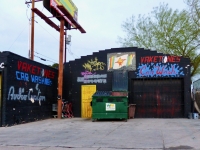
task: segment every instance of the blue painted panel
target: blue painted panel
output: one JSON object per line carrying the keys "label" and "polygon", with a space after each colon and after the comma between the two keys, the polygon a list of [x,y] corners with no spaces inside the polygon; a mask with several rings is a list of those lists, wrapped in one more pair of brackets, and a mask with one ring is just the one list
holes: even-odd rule
{"label": "blue painted panel", "polygon": [[113,78],[112,91],[128,91],[128,73],[129,72],[120,70],[118,71],[113,71]]}

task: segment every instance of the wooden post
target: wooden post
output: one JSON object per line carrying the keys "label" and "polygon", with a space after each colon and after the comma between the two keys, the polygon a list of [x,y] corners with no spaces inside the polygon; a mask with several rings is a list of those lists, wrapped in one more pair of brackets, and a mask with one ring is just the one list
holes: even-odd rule
{"label": "wooden post", "polygon": [[58,100],[58,109],[57,114],[58,118],[62,118],[62,95],[63,79],[63,54],[64,38],[64,23],[65,23],[63,18],[61,18],[60,21],[60,39],[59,54],[59,66],[58,81],[58,94],[60,97]]}
{"label": "wooden post", "polygon": [[[31,24],[31,60],[34,60],[34,14],[33,10],[32,11],[32,15]],[[36,0],[32,0],[32,9],[33,9],[34,9],[35,1]]]}

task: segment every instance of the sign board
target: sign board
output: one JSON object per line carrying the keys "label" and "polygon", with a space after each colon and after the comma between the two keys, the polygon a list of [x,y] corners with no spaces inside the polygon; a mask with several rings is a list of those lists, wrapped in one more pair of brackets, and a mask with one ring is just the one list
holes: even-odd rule
{"label": "sign board", "polygon": [[76,22],[77,22],[78,18],[78,10],[77,8],[71,0],[51,0],[50,3],[50,7],[53,7],[56,11],[57,9],[57,11],[60,15],[65,16],[61,10],[60,12],[60,9],[56,6],[62,6],[66,9]]}
{"label": "sign board", "polygon": [[115,111],[116,109],[116,105],[113,103],[106,103],[106,111]]}
{"label": "sign board", "polygon": [[108,53],[107,56],[107,61],[108,71],[121,70],[136,70],[136,56],[135,52],[123,52],[121,53]]}
{"label": "sign board", "polygon": [[65,26],[69,29],[71,29],[71,25],[74,29],[78,29],[81,33],[86,33],[86,32],[78,22],[78,10],[74,3],[73,4],[72,0],[43,0],[43,4],[46,9],[51,13],[52,13],[59,21],[61,17],[63,17],[65,21]]}
{"label": "sign board", "polygon": [[70,0],[51,0],[53,4],[53,1],[54,1],[59,5],[65,6],[64,7],[70,14],[74,19],[76,21],[78,21],[78,9],[72,1]]}

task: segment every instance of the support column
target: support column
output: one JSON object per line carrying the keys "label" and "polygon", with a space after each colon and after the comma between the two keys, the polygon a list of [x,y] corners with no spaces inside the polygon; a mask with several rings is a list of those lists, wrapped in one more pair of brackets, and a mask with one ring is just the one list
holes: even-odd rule
{"label": "support column", "polygon": [[62,96],[63,80],[63,54],[64,38],[64,23],[65,23],[63,18],[61,18],[60,23],[60,39],[59,54],[59,65],[58,80],[58,94],[60,97],[58,100],[58,109],[57,114],[58,118],[62,118]]}

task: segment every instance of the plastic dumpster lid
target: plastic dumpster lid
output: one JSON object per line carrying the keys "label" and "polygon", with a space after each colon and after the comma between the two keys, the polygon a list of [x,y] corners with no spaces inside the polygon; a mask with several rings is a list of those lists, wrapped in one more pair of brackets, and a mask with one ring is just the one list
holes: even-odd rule
{"label": "plastic dumpster lid", "polygon": [[111,96],[112,95],[111,91],[98,91],[94,93],[93,96]]}

